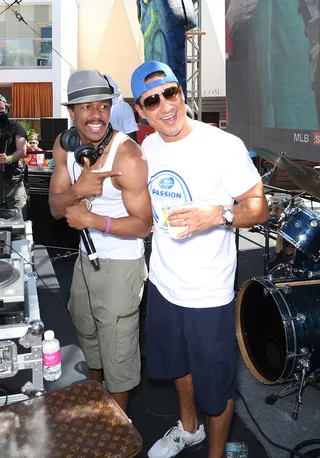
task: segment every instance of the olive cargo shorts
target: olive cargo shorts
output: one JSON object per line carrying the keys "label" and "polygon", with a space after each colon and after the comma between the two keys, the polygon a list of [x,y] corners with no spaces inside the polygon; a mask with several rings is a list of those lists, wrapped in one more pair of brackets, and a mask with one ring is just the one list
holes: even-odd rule
{"label": "olive cargo shorts", "polygon": [[139,343],[139,305],[143,294],[144,282],[147,276],[147,271],[144,256],[139,259],[127,260],[100,259],[100,269],[96,272],[85,254],[81,252],[76,261],[74,269],[69,306],[69,310],[83,351],[90,369],[103,369],[106,388],[112,393],[127,391],[139,384],[141,367]]}

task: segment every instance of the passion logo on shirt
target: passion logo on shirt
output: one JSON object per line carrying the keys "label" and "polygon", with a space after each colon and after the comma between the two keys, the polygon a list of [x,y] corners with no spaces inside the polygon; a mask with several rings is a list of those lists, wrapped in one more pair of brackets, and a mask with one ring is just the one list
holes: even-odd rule
{"label": "passion logo on shirt", "polygon": [[164,170],[159,172],[151,177],[148,185],[149,191],[151,197],[154,222],[158,224],[161,229],[167,232],[168,223],[167,222],[167,211],[169,208],[181,206],[193,200],[187,184],[181,176],[170,170]]}

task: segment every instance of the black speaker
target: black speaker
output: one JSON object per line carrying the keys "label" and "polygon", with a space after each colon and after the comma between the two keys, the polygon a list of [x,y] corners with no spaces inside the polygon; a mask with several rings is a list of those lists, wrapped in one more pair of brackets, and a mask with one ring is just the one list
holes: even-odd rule
{"label": "black speaker", "polygon": [[52,157],[52,151],[54,143],[54,139],[40,139],[39,142],[39,147],[44,150],[47,159],[48,156]]}
{"label": "black speaker", "polygon": [[35,194],[49,195],[49,189],[50,181],[53,169],[46,167],[28,167],[28,181],[27,179],[29,192],[30,195]]}
{"label": "black speaker", "polygon": [[66,129],[68,129],[68,119],[66,118],[55,118],[48,117],[44,118],[40,118],[40,125],[41,135],[40,135],[42,140],[55,140],[56,137],[62,132]]}
{"label": "black speaker", "polygon": [[42,245],[77,249],[79,245],[79,231],[74,229],[70,228],[65,219],[55,220],[51,214],[48,199],[49,195],[39,194],[30,194],[30,199],[28,209],[28,219],[32,220],[33,234],[33,238],[36,245]]}

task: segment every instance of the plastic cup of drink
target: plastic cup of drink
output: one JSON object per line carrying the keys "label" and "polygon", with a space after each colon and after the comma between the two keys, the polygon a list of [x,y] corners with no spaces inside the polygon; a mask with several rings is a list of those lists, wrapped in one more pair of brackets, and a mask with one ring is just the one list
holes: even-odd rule
{"label": "plastic cup of drink", "polygon": [[[188,228],[189,227],[185,225],[181,226],[172,226],[169,224],[173,221],[168,221],[168,232],[170,237],[174,239],[182,239],[186,237],[187,236],[185,236],[181,238],[178,237],[179,234],[186,231]],[[172,204],[170,203],[167,207],[167,211],[169,214],[170,210],[180,208],[184,205],[182,204]]]}

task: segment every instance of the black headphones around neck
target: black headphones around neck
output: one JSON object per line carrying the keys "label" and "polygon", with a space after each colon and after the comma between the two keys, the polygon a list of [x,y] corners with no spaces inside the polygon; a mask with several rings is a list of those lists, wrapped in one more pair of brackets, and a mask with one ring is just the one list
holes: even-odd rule
{"label": "black headphones around neck", "polygon": [[83,166],[83,159],[88,158],[90,162],[90,166],[94,165],[97,160],[101,157],[105,148],[111,140],[113,133],[113,129],[110,123],[109,124],[106,133],[99,145],[96,148],[92,143],[81,144],[80,137],[78,132],[75,126],[73,126],[69,129],[65,130],[60,137],[60,144],[63,149],[74,152],[74,156],[76,161],[79,165]]}

